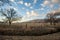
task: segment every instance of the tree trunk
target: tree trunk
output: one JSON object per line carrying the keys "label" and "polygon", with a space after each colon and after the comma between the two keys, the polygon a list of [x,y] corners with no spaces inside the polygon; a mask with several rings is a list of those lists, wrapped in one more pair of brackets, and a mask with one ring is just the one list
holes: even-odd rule
{"label": "tree trunk", "polygon": [[11,25],[11,21],[9,19],[9,25]]}

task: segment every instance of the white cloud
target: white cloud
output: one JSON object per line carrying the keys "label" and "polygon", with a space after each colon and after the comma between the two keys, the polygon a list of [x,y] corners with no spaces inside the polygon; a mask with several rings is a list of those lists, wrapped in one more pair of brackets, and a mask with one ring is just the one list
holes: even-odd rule
{"label": "white cloud", "polygon": [[22,9],[24,10],[26,8],[23,7]]}
{"label": "white cloud", "polygon": [[31,20],[31,18],[29,18],[25,15],[26,16],[23,16],[22,20],[19,22],[25,22]]}
{"label": "white cloud", "polygon": [[40,10],[44,10],[44,8],[40,8]]}
{"label": "white cloud", "polygon": [[1,2],[0,0],[0,7],[3,3],[2,0]]}
{"label": "white cloud", "polygon": [[45,7],[45,5],[43,4],[39,4],[43,7]]}
{"label": "white cloud", "polygon": [[31,12],[31,16],[39,16],[38,13],[32,10]]}
{"label": "white cloud", "polygon": [[32,5],[30,8],[33,9]]}
{"label": "white cloud", "polygon": [[28,17],[32,16],[31,15],[31,14],[28,10],[26,13],[27,18]]}
{"label": "white cloud", "polygon": [[28,2],[24,3],[26,7],[27,5],[27,7],[31,6],[31,3],[26,3]]}
{"label": "white cloud", "polygon": [[38,2],[36,1],[38,0],[34,0],[34,3]]}
{"label": "white cloud", "polygon": [[44,0],[44,2],[40,5],[43,7],[49,6],[51,4],[51,0]]}
{"label": "white cloud", "polygon": [[26,13],[28,17],[39,16],[38,13],[32,10],[31,12],[27,11]]}
{"label": "white cloud", "polygon": [[10,10],[10,8],[12,8],[17,11],[19,9],[17,7],[9,6],[8,7],[7,5],[6,10]]}
{"label": "white cloud", "polygon": [[53,8],[54,5],[52,4],[50,4],[50,8]]}
{"label": "white cloud", "polygon": [[24,15],[21,21],[21,22],[28,21],[34,19],[33,17],[36,17],[40,15],[36,12],[32,10],[31,12],[29,11],[27,11],[25,17]]}
{"label": "white cloud", "polygon": [[17,2],[20,4],[21,4],[25,3],[22,1]]}
{"label": "white cloud", "polygon": [[26,14],[29,15],[30,15],[30,12],[27,11]]}
{"label": "white cloud", "polygon": [[54,3],[58,3],[60,1],[58,0],[50,0]]}
{"label": "white cloud", "polygon": [[16,0],[11,0],[9,1],[14,2]]}
{"label": "white cloud", "polygon": [[50,12],[48,12],[52,15],[53,15],[58,12],[60,12],[60,10],[58,8],[57,10],[53,10]]}
{"label": "white cloud", "polygon": [[55,3],[57,2],[58,4],[58,0],[46,0],[42,3],[44,4],[41,4],[42,7],[49,6],[51,8],[53,8]]}
{"label": "white cloud", "polygon": [[45,15],[47,14],[43,13],[38,17],[42,17],[47,16]]}
{"label": "white cloud", "polygon": [[48,0],[44,1],[45,2],[42,4],[47,5],[51,2],[50,1],[46,1]]}
{"label": "white cloud", "polygon": [[14,8],[14,10],[19,10],[16,8]]}
{"label": "white cloud", "polygon": [[56,4],[60,4],[60,0],[51,0],[51,3]]}
{"label": "white cloud", "polygon": [[1,4],[3,2],[1,1],[0,1]]}
{"label": "white cloud", "polygon": [[52,11],[53,14],[57,13],[55,12],[57,11]]}

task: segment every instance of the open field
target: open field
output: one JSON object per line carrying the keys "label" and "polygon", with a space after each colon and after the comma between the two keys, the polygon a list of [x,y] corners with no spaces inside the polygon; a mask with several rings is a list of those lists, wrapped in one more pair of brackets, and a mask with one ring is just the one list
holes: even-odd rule
{"label": "open field", "polygon": [[51,34],[40,36],[4,36],[0,35],[0,40],[60,40],[60,32],[52,34]]}
{"label": "open field", "polygon": [[51,25],[47,23],[23,23],[19,24],[13,24],[9,26],[9,25],[4,24],[0,24],[0,35],[14,35],[27,36],[38,36],[50,34],[58,32],[60,32],[60,24],[59,26],[60,23],[59,23],[55,25]]}
{"label": "open field", "polygon": [[9,26],[10,25],[4,24],[0,24],[0,40],[60,40],[60,23],[58,23],[55,25],[51,25],[48,23],[21,23],[19,24],[18,22],[17,24],[13,24]]}

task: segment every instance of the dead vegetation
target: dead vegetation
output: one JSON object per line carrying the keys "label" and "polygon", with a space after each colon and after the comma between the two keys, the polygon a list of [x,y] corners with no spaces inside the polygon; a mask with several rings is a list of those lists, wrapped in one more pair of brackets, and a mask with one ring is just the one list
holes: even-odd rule
{"label": "dead vegetation", "polygon": [[59,26],[60,23],[59,23],[55,25],[51,25],[47,23],[20,23],[22,24],[16,23],[18,24],[13,24],[9,26],[10,25],[4,24],[0,24],[0,35],[14,35],[27,36],[37,36],[50,34],[58,32],[60,32],[60,24]]}
{"label": "dead vegetation", "polygon": [[5,35],[6,36],[0,35],[0,40],[60,40],[60,32],[52,34],[51,34],[40,36],[7,36]]}

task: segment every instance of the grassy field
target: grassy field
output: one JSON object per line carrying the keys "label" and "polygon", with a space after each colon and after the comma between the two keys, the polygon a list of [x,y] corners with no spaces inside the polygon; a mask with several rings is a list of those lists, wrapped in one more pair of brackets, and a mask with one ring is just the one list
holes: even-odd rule
{"label": "grassy field", "polygon": [[19,24],[13,24],[9,26],[9,25],[4,24],[0,24],[0,35],[14,35],[27,36],[38,36],[50,34],[58,32],[60,32],[60,24],[59,26],[60,23],[59,23],[55,25],[51,25],[47,23],[23,23]]}
{"label": "grassy field", "polygon": [[60,40],[60,32],[52,34],[51,34],[40,36],[4,36],[0,35],[0,40]]}
{"label": "grassy field", "polygon": [[60,40],[60,23],[58,23],[55,25],[51,25],[48,23],[21,23],[19,24],[18,22],[17,24],[13,24],[9,26],[10,25],[4,24],[0,24],[0,40]]}

